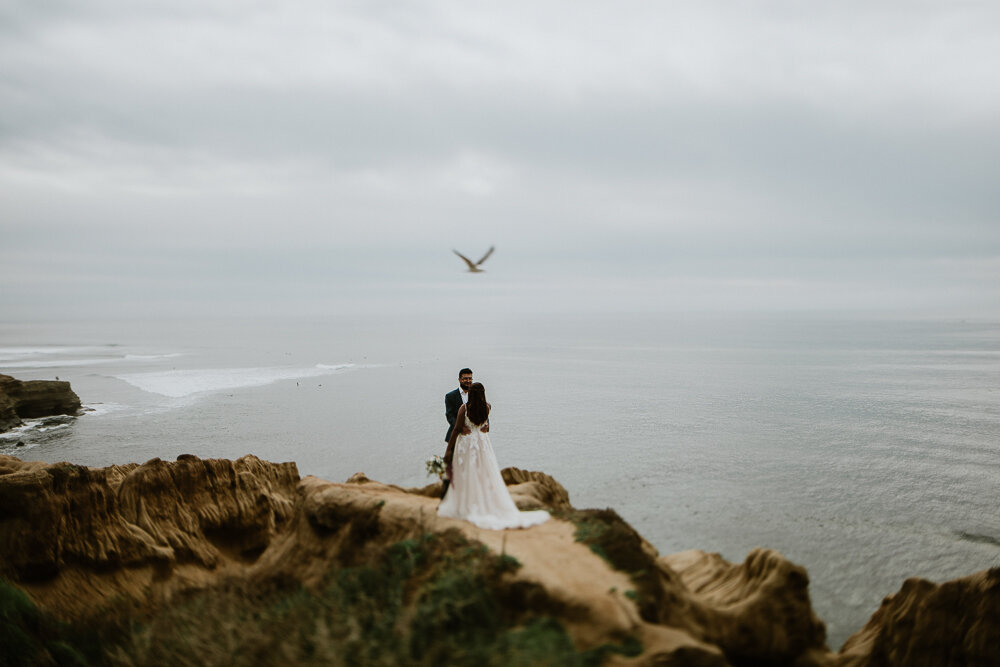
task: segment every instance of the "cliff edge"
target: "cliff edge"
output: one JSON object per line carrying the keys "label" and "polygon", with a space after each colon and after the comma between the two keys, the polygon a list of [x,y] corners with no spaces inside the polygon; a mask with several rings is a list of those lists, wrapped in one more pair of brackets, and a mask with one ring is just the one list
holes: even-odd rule
{"label": "cliff edge", "polygon": [[[268,463],[250,455],[237,460],[204,460],[191,456],[104,468],[30,462],[0,455],[0,576],[44,611],[70,623],[93,625],[127,600],[131,615],[151,619],[170,613],[201,593],[200,618],[209,598],[218,604],[240,591],[231,611],[249,628],[263,612],[247,615],[246,608],[259,605],[275,618],[223,653],[217,664],[292,664],[471,664],[477,646],[489,652],[491,664],[534,664],[531,651],[570,650],[587,660],[547,664],[697,665],[1000,665],[1000,571],[985,572],[941,586],[911,579],[836,655],[825,645],[825,628],[810,606],[807,572],[772,550],[756,549],[739,565],[697,550],[663,557],[612,510],[574,510],[565,489],[545,473],[505,468],[504,479],[520,508],[549,508],[554,519],[526,530],[490,531],[436,515],[438,483],[414,490],[380,483],[358,474],[342,484],[299,475],[294,463]],[[192,659],[178,654],[177,642],[156,641],[157,623],[150,621],[143,639],[116,650],[122,664],[168,664]],[[187,625],[184,640],[195,644],[199,630]],[[296,605],[312,605],[304,619],[295,618]],[[204,647],[196,660],[216,665]],[[251,656],[240,662],[248,642],[257,642]],[[214,626],[205,642],[223,642]],[[455,638],[466,638],[462,647],[448,648]]]}

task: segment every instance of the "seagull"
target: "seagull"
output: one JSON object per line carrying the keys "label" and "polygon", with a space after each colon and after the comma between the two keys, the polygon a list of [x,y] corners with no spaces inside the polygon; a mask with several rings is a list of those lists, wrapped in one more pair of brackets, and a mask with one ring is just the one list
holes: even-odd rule
{"label": "seagull", "polygon": [[475,262],[471,261],[470,259],[453,249],[453,252],[461,258],[468,266],[468,271],[474,273],[483,272],[483,269],[479,268],[482,263],[486,261],[494,251],[494,247],[492,245],[479,261]]}

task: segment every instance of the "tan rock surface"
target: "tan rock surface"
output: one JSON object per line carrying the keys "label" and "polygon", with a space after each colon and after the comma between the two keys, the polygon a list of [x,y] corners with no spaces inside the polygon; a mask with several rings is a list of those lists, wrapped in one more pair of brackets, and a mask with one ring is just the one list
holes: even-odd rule
{"label": "tan rock surface", "polygon": [[[611,510],[572,510],[566,490],[546,474],[507,468],[503,474],[520,507],[548,507],[556,516],[542,525],[523,530],[487,531],[463,521],[437,517],[439,484],[413,490],[375,482],[359,473],[343,484],[298,475],[295,463],[270,464],[250,455],[234,461],[190,457],[97,469],[66,464],[31,463],[0,455],[0,575],[26,591],[39,605],[66,619],[84,618],[106,600],[121,596],[153,609],[185,590],[211,585],[222,577],[237,577],[250,581],[278,578],[315,586],[333,569],[368,563],[400,540],[453,530],[517,559],[522,566],[504,575],[505,603],[558,619],[581,649],[638,638],[644,651],[636,658],[611,657],[611,662],[626,665],[901,665],[923,646],[912,628],[925,628],[935,647],[957,645],[976,660],[995,655],[998,622],[996,573],[983,573],[951,585],[911,584],[891,599],[838,657],[826,650],[823,625],[811,610],[806,572],[771,550],[754,550],[741,565],[730,564],[717,555],[694,551],[663,557]],[[586,530],[603,538],[593,549],[576,538]],[[931,664],[981,664],[954,660]]]}

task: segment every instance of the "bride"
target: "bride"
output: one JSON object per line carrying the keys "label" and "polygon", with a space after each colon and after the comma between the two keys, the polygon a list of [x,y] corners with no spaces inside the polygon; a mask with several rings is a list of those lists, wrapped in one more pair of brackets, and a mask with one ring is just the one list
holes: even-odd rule
{"label": "bride", "polygon": [[491,406],[486,402],[484,386],[480,383],[475,383],[469,388],[467,405],[460,407],[445,456],[451,482],[446,494],[438,508],[438,515],[470,521],[481,528],[497,530],[528,527],[542,523],[551,517],[547,511],[519,511],[513,501],[502,478],[488,434],[481,429],[486,424]]}

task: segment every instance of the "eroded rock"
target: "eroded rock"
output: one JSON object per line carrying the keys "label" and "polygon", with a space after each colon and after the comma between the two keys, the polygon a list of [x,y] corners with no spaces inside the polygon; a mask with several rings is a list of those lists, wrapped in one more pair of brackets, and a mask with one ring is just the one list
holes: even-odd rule
{"label": "eroded rock", "polygon": [[917,578],[908,579],[897,593],[886,597],[877,611],[863,629],[849,638],[842,649],[840,665],[844,667],[874,667],[884,665],[908,665],[914,667],[939,667],[1000,664],[1000,567],[941,584]]}
{"label": "eroded rock", "polygon": [[461,533],[468,541],[443,540],[442,544],[478,544],[515,559],[518,565],[498,572],[492,584],[507,616],[520,619],[527,611],[556,619],[581,650],[635,639],[642,645],[639,657],[609,659],[622,665],[759,665],[834,666],[995,664],[1000,643],[1000,571],[995,570],[939,585],[914,579],[887,600],[865,628],[849,640],[840,655],[826,648],[824,626],[811,609],[806,571],[772,550],[755,549],[742,564],[731,564],[716,554],[693,551],[663,557],[613,510],[573,510],[564,487],[544,473],[505,468],[503,476],[521,507],[545,507],[554,513],[554,519],[526,530],[488,531],[459,520],[437,517],[435,485],[413,490],[379,483],[359,473],[343,484],[299,475],[294,463],[268,463],[250,455],[235,461],[204,459],[186,455],[173,462],[159,460],[104,468],[26,462],[0,455],[0,575],[28,593],[43,608],[67,621],[99,613],[104,601],[125,598],[151,613],[181,593],[227,581],[282,581],[317,587],[334,572],[375,562],[404,540],[421,540],[424,536]]}
{"label": "eroded rock", "polygon": [[0,432],[21,426],[23,420],[58,415],[78,415],[81,408],[80,398],[71,390],[70,382],[37,380],[29,381],[21,381],[6,375],[0,375]]}

